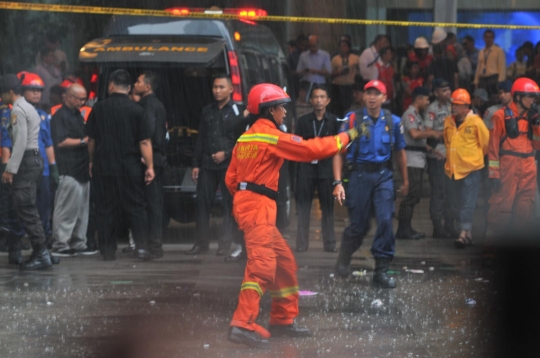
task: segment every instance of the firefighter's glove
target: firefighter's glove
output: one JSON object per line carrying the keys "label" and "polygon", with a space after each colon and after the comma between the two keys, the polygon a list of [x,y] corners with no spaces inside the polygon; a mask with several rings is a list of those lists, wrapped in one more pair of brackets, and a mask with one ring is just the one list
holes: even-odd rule
{"label": "firefighter's glove", "polygon": [[50,164],[49,168],[50,176],[50,190],[52,191],[56,191],[58,187],[59,183],[59,175],[58,168],[56,164]]}
{"label": "firefighter's glove", "polygon": [[527,118],[531,125],[540,125],[540,120],[538,110],[538,104],[536,103],[534,103],[528,111],[527,116]]}
{"label": "firefighter's glove", "polygon": [[490,185],[494,193],[495,192],[499,192],[502,186],[502,183],[500,178],[490,178],[489,181],[490,181]]}
{"label": "firefighter's glove", "polygon": [[352,128],[347,131],[347,133],[350,139],[350,142],[354,141],[359,135],[359,133],[357,129],[356,128]]}

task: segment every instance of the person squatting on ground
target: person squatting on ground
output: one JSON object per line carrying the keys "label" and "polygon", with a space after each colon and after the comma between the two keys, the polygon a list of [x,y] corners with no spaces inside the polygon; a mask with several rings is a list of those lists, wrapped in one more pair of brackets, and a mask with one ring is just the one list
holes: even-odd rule
{"label": "person squatting on ground", "polygon": [[[13,143],[12,154],[2,175],[2,183],[11,187],[13,203],[18,217],[29,237],[33,250],[30,260],[21,264],[21,269],[30,270],[45,269],[52,266],[51,257],[45,243],[45,237],[42,225],[36,205],[37,186],[43,172],[43,159],[39,153],[38,139],[41,120],[35,108],[22,97],[22,88],[20,80],[13,74],[8,74],[0,77],[0,94],[3,101],[13,105],[8,126],[8,132]],[[16,253],[12,250],[14,254],[10,261],[23,262],[18,249]]]}
{"label": "person squatting on ground", "polygon": [[[311,208],[315,189],[317,189],[322,215],[322,236],[324,244],[324,252],[337,252],[336,247],[334,227],[334,200],[332,194],[333,187],[332,158],[321,160],[315,160],[311,162],[298,163],[296,190],[296,197],[298,220],[296,243],[296,252],[302,252],[307,251],[309,246],[309,232]],[[315,85],[312,90],[310,101],[314,108],[314,112],[299,118],[294,133],[306,140],[313,138],[337,135],[340,124],[335,115],[326,110],[330,100],[327,87],[320,85]]]}
{"label": "person squatting on ground", "polygon": [[405,151],[407,158],[407,169],[410,186],[407,195],[400,204],[398,213],[399,223],[396,235],[396,239],[406,239],[417,240],[425,237],[425,234],[418,232],[412,228],[412,220],[415,206],[419,203],[422,191],[423,176],[426,163],[426,152],[428,151],[440,157],[444,157],[438,150],[426,144],[428,138],[438,139],[442,134],[442,132],[438,132],[426,127],[423,115],[429,104],[429,90],[424,87],[418,87],[413,90],[412,94],[413,102],[404,113],[401,119],[401,124],[404,129],[404,136],[406,144]]}
{"label": "person squatting on ground", "polygon": [[494,113],[491,119],[493,126],[489,143],[489,175],[492,192],[488,217],[488,238],[494,238],[498,235],[505,235],[514,230],[522,231],[531,221],[535,197],[537,172],[534,155],[536,150],[540,150],[540,122],[538,116],[538,105],[535,103],[540,92],[539,86],[532,80],[525,78],[519,78],[514,82],[511,90],[512,102]]}
{"label": "person squatting on ground", "polygon": [[395,240],[392,224],[395,197],[392,164],[392,150],[394,150],[400,169],[403,183],[398,192],[403,195],[407,195],[409,185],[403,128],[399,118],[382,109],[382,105],[386,98],[386,88],[382,82],[375,80],[367,83],[364,88],[364,100],[367,108],[349,115],[349,120],[340,129],[341,133],[349,128],[357,128],[360,138],[349,147],[347,154],[349,176],[346,191],[342,183],[343,157],[335,154],[333,161],[334,185],[334,195],[341,205],[344,201],[349,213],[350,224],[343,232],[342,241],[336,266],[336,272],[343,277],[350,275],[350,264],[352,255],[361,246],[364,236],[368,233],[372,210],[374,210],[378,225],[371,250],[375,262],[374,283],[384,288],[396,288],[396,281],[386,274],[395,251]]}
{"label": "person squatting on ground", "polygon": [[[256,347],[268,347],[270,334],[296,337],[310,335],[309,329],[298,327],[294,320],[298,313],[298,283],[296,275],[297,268],[293,253],[275,225],[276,221],[276,205],[279,171],[284,160],[307,161],[322,159],[334,155],[342,150],[358,134],[355,128],[335,136],[305,140],[298,136],[284,133],[279,128],[283,121],[286,113],[284,105],[290,102],[290,98],[280,87],[270,84],[260,84],[253,87],[248,96],[248,111],[256,116],[256,121],[237,141],[225,179],[228,188],[233,197],[233,214],[239,225],[240,229],[244,231],[248,260],[236,310],[233,316],[228,337],[230,341]],[[260,310],[259,306],[261,298],[268,288],[272,297],[271,317],[269,331],[255,322]]]}
{"label": "person squatting on ground", "polygon": [[481,178],[481,170],[484,166],[484,157],[487,153],[489,137],[489,132],[482,119],[470,110],[471,101],[468,91],[460,88],[453,92],[451,97],[452,103],[451,110],[453,115],[446,117],[444,125],[444,140],[446,147],[446,155],[445,172],[449,180],[450,204],[454,212],[453,216],[459,219],[461,230],[459,237],[454,243],[458,249],[472,244],[472,222],[478,196]]}

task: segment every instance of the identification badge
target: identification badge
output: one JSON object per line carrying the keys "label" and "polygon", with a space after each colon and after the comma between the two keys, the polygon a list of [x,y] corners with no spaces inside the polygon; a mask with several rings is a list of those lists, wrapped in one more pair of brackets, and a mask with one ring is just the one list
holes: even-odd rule
{"label": "identification badge", "polygon": [[318,164],[318,160],[314,160],[310,162],[312,163],[310,164]]}

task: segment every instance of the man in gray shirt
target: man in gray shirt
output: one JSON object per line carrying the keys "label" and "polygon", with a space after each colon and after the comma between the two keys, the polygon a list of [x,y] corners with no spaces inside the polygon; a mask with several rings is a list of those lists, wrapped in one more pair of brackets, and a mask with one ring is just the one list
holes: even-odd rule
{"label": "man in gray shirt", "polygon": [[[430,204],[430,216],[433,223],[433,238],[444,238],[453,237],[455,233],[450,207],[447,199],[448,183],[444,168],[445,164],[446,152],[444,141],[442,138],[438,139],[431,138],[427,140],[427,144],[434,150],[427,155],[428,173],[431,191]],[[444,127],[444,121],[451,113],[451,107],[450,98],[451,94],[450,85],[447,80],[441,78],[437,78],[432,81],[433,89],[436,98],[428,107],[425,122],[425,126],[439,132],[442,135]],[[442,222],[444,219],[444,227]]]}
{"label": "man in gray shirt", "polygon": [[41,119],[33,106],[26,101],[22,95],[22,86],[15,74],[8,74],[0,77],[0,95],[4,102],[13,105],[8,126],[8,131],[13,143],[12,154],[7,164],[6,169],[2,176],[2,184],[11,186],[15,210],[29,237],[33,250],[30,260],[23,264],[20,252],[20,239],[10,244],[10,253],[9,262],[14,263],[21,263],[21,269],[30,270],[44,269],[52,266],[51,257],[45,245],[45,236],[36,205],[37,185],[43,170],[43,160],[39,152],[38,139]]}
{"label": "man in gray shirt", "polygon": [[308,39],[309,50],[303,52],[300,56],[297,68],[297,72],[302,75],[301,81],[305,81],[318,84],[326,84],[326,77],[330,75],[331,71],[331,62],[329,53],[319,49],[318,39],[317,36],[311,35]]}
{"label": "man in gray shirt", "polygon": [[412,103],[404,113],[401,122],[405,131],[404,136],[406,144],[405,150],[407,158],[407,168],[409,180],[409,192],[400,205],[398,214],[399,224],[396,234],[396,239],[409,239],[416,240],[425,237],[425,234],[417,232],[412,228],[411,224],[414,208],[419,202],[422,189],[423,173],[426,162],[426,154],[427,150],[426,143],[427,138],[440,136],[435,131],[425,128],[422,115],[429,104],[429,90],[424,87],[416,87],[412,93]]}

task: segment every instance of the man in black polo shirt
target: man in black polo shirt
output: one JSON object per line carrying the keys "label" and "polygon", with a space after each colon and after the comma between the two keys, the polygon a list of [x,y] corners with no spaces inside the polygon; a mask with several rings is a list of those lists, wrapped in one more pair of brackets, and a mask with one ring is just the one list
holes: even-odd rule
{"label": "man in black polo shirt", "polygon": [[136,244],[136,257],[149,260],[153,257],[147,249],[148,222],[145,197],[145,183],[150,184],[154,178],[152,147],[151,143],[152,127],[141,106],[130,100],[128,96],[132,83],[129,73],[121,68],[110,74],[108,86],[109,97],[94,106],[87,122],[88,148],[90,159],[90,172],[94,179],[93,184],[96,191],[96,209],[98,220],[98,234],[100,250],[105,260],[114,260],[116,248],[115,227],[120,218],[120,212],[122,208],[127,214]]}
{"label": "man in black polo shirt", "polygon": [[[324,245],[324,251],[331,252],[336,252],[333,211],[334,203],[333,194],[333,181],[332,158],[306,163],[299,163],[298,172],[298,178],[296,186],[296,195],[298,219],[298,226],[296,242],[296,252],[303,252],[307,250],[309,245],[309,227],[311,208],[315,188],[317,188],[322,214],[322,233]],[[330,102],[327,88],[323,85],[315,85],[312,89],[310,102],[314,109],[312,113],[299,117],[295,133],[305,139],[328,136],[337,135],[340,125],[335,115],[327,112],[326,108]]]}
{"label": "man in black polo shirt", "polygon": [[78,84],[73,84],[68,88],[63,106],[53,116],[51,122],[51,131],[60,178],[59,186],[56,192],[53,218],[52,255],[57,256],[71,256],[77,253],[86,254],[98,253],[94,250],[87,250],[86,241],[86,235],[89,213],[89,200],[90,188],[88,166],[89,162],[88,151],[86,147],[88,139],[85,135],[84,120],[79,110],[86,100],[86,90]]}
{"label": "man in black polo shirt", "polygon": [[163,224],[163,176],[167,161],[165,153],[167,126],[166,127],[167,115],[165,107],[155,94],[159,82],[156,73],[150,71],[146,71],[138,77],[138,79],[134,86],[133,93],[142,97],[139,103],[145,111],[152,127],[152,134],[151,138],[152,142],[154,170],[155,176],[154,180],[145,188],[149,226],[149,252],[156,258],[161,258],[163,254],[162,246]]}
{"label": "man in black polo shirt", "polygon": [[226,255],[231,245],[234,228],[234,220],[231,214],[232,208],[232,198],[224,182],[226,172],[230,161],[232,150],[239,135],[235,129],[230,127],[226,122],[236,123],[238,118],[243,112],[230,100],[233,89],[231,79],[226,75],[219,75],[214,79],[212,91],[216,102],[205,107],[202,113],[195,153],[193,158],[192,179],[197,185],[197,217],[196,221],[197,233],[196,244],[184,254],[192,255],[207,252],[209,248],[210,237],[209,222],[211,205],[219,185],[221,189],[223,214],[223,225],[219,242],[218,256]]}

